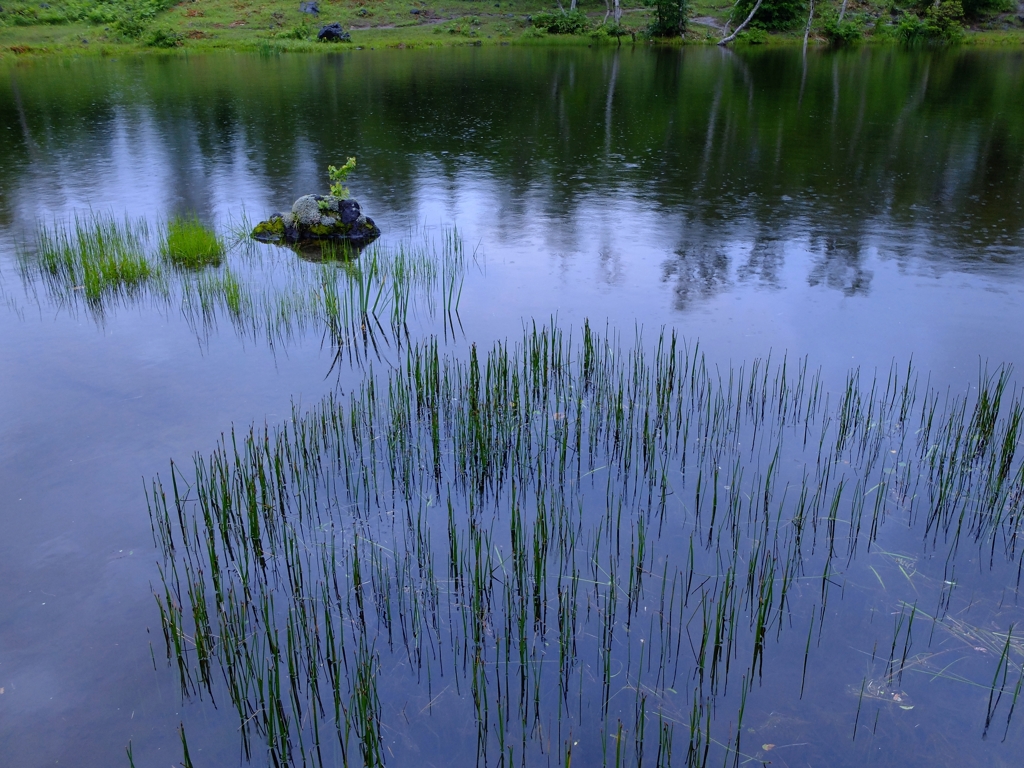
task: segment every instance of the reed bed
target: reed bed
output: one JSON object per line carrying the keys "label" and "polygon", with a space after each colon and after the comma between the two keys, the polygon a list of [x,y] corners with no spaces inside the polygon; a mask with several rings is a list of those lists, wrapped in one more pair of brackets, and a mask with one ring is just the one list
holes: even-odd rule
{"label": "reed bed", "polygon": [[158,275],[158,270],[146,256],[146,243],[149,237],[149,228],[144,219],[133,219],[126,217],[122,220],[103,214],[75,215],[72,222],[55,222],[51,227],[39,227],[36,240],[37,266],[52,293],[66,301],[79,291],[90,306],[99,308],[105,300],[130,298],[138,294],[149,281]]}
{"label": "reed bed", "polygon": [[326,242],[315,254],[315,264],[289,258],[283,267],[279,259],[269,260],[250,254],[245,276],[236,269],[206,272],[182,281],[182,312],[192,328],[203,336],[216,327],[218,317],[227,317],[240,335],[277,347],[311,331],[324,335],[339,356],[364,352],[409,338],[409,323],[415,316],[442,317],[446,325],[458,323],[458,310],[467,263],[464,247],[456,230],[448,230],[439,239],[385,246],[375,243],[357,255],[343,245]]}
{"label": "reed bed", "polygon": [[[807,661],[845,567],[873,548],[888,519],[915,530],[922,546],[955,564],[961,550],[1019,570],[1024,466],[1018,453],[1022,405],[1005,369],[980,375],[976,394],[960,397],[921,388],[909,367],[866,381],[854,370],[840,393],[828,392],[805,360],[759,360],[722,371],[671,334],[626,349],[615,335],[583,327],[577,340],[554,325],[528,328],[520,341],[448,357],[435,340],[403,346],[399,362],[385,373],[369,371],[358,389],[329,397],[281,425],[228,433],[214,451],[153,480],[147,494],[155,541],[162,555],[162,581],[156,591],[168,662],[176,671],[183,695],[228,700],[237,711],[244,757],[267,765],[412,765],[429,742],[454,765],[740,765],[755,759],[744,739],[746,706],[779,639],[792,632]],[[990,717],[1011,717],[1020,686],[1013,628],[988,639],[1004,648],[991,688]],[[910,662],[923,615],[914,604],[895,615],[886,675],[891,686]],[[363,318],[373,310],[382,287],[349,293]],[[861,719],[866,677],[853,721],[854,739]],[[379,273],[394,275],[401,268],[391,261]]]}
{"label": "reed bed", "polygon": [[[109,215],[92,213],[38,228],[34,248],[20,252],[22,278],[28,285],[40,278],[58,304],[73,309],[80,302],[101,321],[112,305],[149,300],[164,310],[177,310],[199,337],[206,337],[225,319],[242,336],[277,346],[311,331],[325,335],[339,355],[366,351],[407,338],[409,321],[418,315],[443,316],[446,326],[455,325],[468,258],[457,230],[445,230],[438,238],[387,246],[377,243],[359,253],[339,243],[325,242],[311,265],[288,249],[255,245],[248,238],[245,219],[228,227],[229,248],[221,236],[192,217],[178,217],[154,232],[143,218],[118,220]],[[230,253],[239,257],[224,263]],[[162,269],[167,262],[177,269]]]}

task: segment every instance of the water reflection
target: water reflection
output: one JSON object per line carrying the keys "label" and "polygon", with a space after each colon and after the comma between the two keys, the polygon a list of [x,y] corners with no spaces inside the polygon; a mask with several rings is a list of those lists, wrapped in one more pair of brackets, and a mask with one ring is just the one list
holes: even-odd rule
{"label": "water reflection", "polygon": [[[390,248],[416,224],[457,223],[475,255],[458,310],[466,324],[444,326],[453,283],[435,281],[434,304],[408,308],[412,335],[438,333],[454,356],[518,334],[523,321],[551,315],[578,330],[584,316],[615,331],[674,324],[712,356],[747,360],[783,348],[827,367],[823,376],[914,356],[939,388],[977,380],[977,356],[1012,362],[1020,358],[1024,175],[1024,67],[1020,55],[972,51],[903,53],[869,49],[839,53],[663,51],[621,50],[463,50],[258,59],[244,56],[21,64],[0,75],[0,236],[0,296],[16,311],[0,313],[4,343],[0,406],[0,508],[20,511],[3,517],[0,560],[3,605],[12,607],[0,641],[21,655],[0,659],[0,688],[14,680],[19,698],[1,696],[0,750],[18,765],[74,757],[83,765],[114,765],[132,737],[154,759],[178,751],[176,692],[157,689],[141,616],[153,617],[154,571],[121,555],[152,551],[138,480],[162,470],[168,457],[203,452],[229,424],[280,423],[293,402],[312,403],[335,384],[333,338],[319,346],[328,309],[322,267],[269,248],[260,260],[232,252],[224,266],[249,280],[252,299],[232,307],[228,283],[196,282],[191,304],[112,299],[97,333],[75,293],[68,312],[53,311],[43,290],[37,308],[18,292],[11,239],[33,230],[38,218],[67,220],[74,209],[144,216],[152,223],[189,211],[224,231],[243,208],[255,220],[324,185],[326,164],[357,154],[353,193],[383,228]],[[782,746],[818,739],[812,764],[837,764],[832,743],[821,745],[822,722],[846,739],[861,685],[881,673],[847,662],[892,639],[894,599],[883,599],[866,625],[854,608],[829,622],[822,654],[843,656],[845,676],[812,673],[804,701],[798,676],[771,663],[749,710],[750,745],[780,745],[762,757],[784,761]],[[905,765],[923,753],[907,717],[882,709],[875,740],[859,737],[844,756],[849,762]],[[949,579],[936,559],[911,567],[873,551],[843,597],[853,606],[881,579],[914,600],[906,574],[924,573],[933,594]],[[940,734],[962,722],[963,685],[927,670],[934,697],[903,681]],[[238,762],[237,744],[222,744],[238,723],[205,708],[187,724],[210,762]],[[981,605],[965,588],[950,615],[975,605],[970,621],[998,613],[1000,629],[1019,619],[1002,601]],[[963,763],[998,759],[995,738],[979,747],[973,731],[949,750]],[[281,290],[297,288],[292,308],[310,308],[308,325],[281,326]],[[992,680],[992,658],[957,646],[973,680]],[[782,709],[780,692],[796,701],[835,703],[812,717]],[[792,595],[812,602],[824,584],[797,577]],[[67,532],[80,549],[71,560],[48,554]],[[804,653],[806,632],[783,633],[791,659]],[[999,594],[1003,570],[990,578],[969,569],[985,592]],[[330,275],[345,286],[360,278],[340,265]],[[207,324],[203,295],[223,330]],[[447,723],[429,736],[447,744]]]}
{"label": "water reflection", "polygon": [[666,261],[663,266],[663,279],[672,283],[675,307],[680,310],[686,309],[695,301],[708,298],[719,292],[723,291],[731,284],[730,275],[731,264],[728,255],[723,251],[704,246],[697,246],[678,250],[673,258]]}
{"label": "water reflection", "polygon": [[501,202],[492,227],[511,236],[541,218],[553,238],[598,200],[631,200],[656,210],[667,223],[684,217],[703,223],[721,240],[725,227],[744,226],[772,238],[814,224],[824,237],[843,240],[870,230],[948,269],[971,269],[991,251],[1005,257],[1022,246],[1020,208],[1024,170],[1024,80],[1020,58],[980,51],[903,53],[871,49],[834,55],[810,52],[806,64],[788,51],[738,55],[705,50],[657,51],[624,48],[613,51],[458,51],[448,54],[360,55],[311,60],[233,57],[180,60],[76,63],[74,79],[60,65],[43,63],[10,70],[0,89],[0,111],[8,128],[0,138],[0,155],[9,173],[0,197],[0,221],[9,226],[32,213],[78,204],[222,214],[226,200],[241,200],[254,209],[279,205],[300,190],[318,188],[325,165],[344,153],[360,155],[359,191],[391,218],[408,219],[434,202],[423,199],[426,182],[444,181],[447,207],[467,191],[467,171],[496,190]]}
{"label": "water reflection", "polygon": [[873,272],[865,268],[865,257],[855,243],[843,243],[829,239],[823,243],[808,277],[808,284],[813,287],[823,285],[842,292],[844,296],[866,295],[869,291]]}

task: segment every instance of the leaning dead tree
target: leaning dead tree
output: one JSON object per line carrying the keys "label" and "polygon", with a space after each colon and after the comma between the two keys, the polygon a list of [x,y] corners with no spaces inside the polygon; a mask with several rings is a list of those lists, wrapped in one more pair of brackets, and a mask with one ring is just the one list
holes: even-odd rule
{"label": "leaning dead tree", "polygon": [[814,13],[814,0],[810,0],[810,7],[809,14],[803,38],[803,49],[806,54],[809,35]]}
{"label": "leaning dead tree", "polygon": [[757,1],[747,18],[729,35],[718,41],[718,46],[724,46],[736,38],[736,37],[750,22],[762,4],[763,0],[757,0]]}

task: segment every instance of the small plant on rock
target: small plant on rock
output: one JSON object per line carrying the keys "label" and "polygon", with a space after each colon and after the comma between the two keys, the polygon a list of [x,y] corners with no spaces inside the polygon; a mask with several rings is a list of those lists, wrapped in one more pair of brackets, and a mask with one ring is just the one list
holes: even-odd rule
{"label": "small plant on rock", "polygon": [[341,199],[347,199],[350,193],[347,187],[344,186],[344,182],[347,178],[349,174],[356,166],[356,157],[349,157],[345,163],[340,168],[332,165],[328,166],[329,177],[331,182],[330,193],[331,195]]}

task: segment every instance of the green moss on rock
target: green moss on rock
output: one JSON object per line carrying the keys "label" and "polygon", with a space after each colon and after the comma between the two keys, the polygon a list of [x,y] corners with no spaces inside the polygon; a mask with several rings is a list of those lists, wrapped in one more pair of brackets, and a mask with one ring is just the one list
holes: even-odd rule
{"label": "green moss on rock", "polygon": [[279,217],[275,216],[268,220],[260,222],[252,231],[252,237],[259,239],[278,239],[284,236],[285,232],[285,226],[283,220]]}

